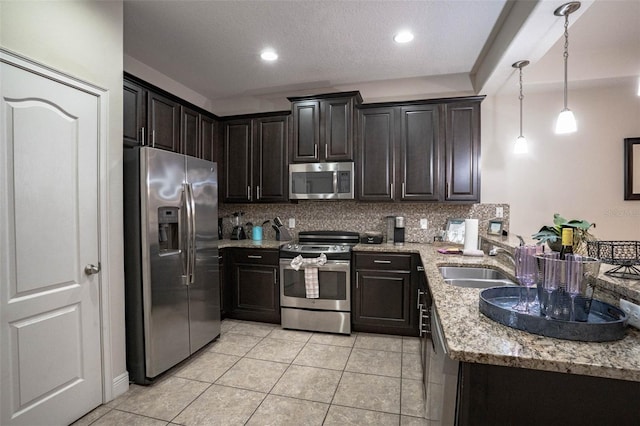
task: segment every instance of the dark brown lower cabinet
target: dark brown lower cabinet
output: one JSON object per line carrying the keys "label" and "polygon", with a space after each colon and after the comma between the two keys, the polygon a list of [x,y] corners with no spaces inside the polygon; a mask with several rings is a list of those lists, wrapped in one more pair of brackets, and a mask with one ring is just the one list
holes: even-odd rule
{"label": "dark brown lower cabinet", "polygon": [[637,402],[640,391],[640,382],[627,381],[579,375],[482,364],[460,363],[458,392],[457,425],[530,425],[534,426],[547,425],[638,425],[640,420],[640,407]]}
{"label": "dark brown lower cabinet", "polygon": [[417,275],[413,272],[416,268],[416,261],[411,254],[385,253],[354,253],[355,270],[352,285],[352,328],[354,331],[418,336],[417,285]]}
{"label": "dark brown lower cabinet", "polygon": [[226,314],[227,318],[280,324],[279,280],[278,275],[278,267],[279,255],[278,250],[233,248],[226,250],[225,256],[229,258],[226,269],[229,273],[225,287],[229,294],[225,296],[230,302],[230,306]]}

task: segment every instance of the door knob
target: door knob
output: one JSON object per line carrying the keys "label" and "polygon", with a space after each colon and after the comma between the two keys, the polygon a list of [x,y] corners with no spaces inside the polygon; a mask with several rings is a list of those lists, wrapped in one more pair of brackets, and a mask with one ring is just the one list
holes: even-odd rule
{"label": "door knob", "polygon": [[101,266],[99,262],[98,265],[88,264],[90,265],[85,266],[84,271],[86,275],[91,275],[99,273],[101,269]]}

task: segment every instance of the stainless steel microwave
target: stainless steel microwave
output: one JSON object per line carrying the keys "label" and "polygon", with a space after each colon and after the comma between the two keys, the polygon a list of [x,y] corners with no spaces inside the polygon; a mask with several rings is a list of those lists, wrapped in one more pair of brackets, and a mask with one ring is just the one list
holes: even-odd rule
{"label": "stainless steel microwave", "polygon": [[335,162],[333,163],[315,163],[293,164],[289,164],[289,198],[294,200],[298,199],[325,199],[329,200],[348,199],[354,199],[354,162]]}

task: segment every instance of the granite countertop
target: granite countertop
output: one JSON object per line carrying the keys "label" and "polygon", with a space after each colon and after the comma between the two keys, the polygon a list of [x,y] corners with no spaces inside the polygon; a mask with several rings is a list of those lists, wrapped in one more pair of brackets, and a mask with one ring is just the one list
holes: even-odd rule
{"label": "granite countertop", "polygon": [[[453,265],[469,265],[499,269],[512,275],[512,271],[506,271],[503,264],[488,256],[470,257],[459,255],[444,255],[437,252],[438,245],[407,243],[403,247],[388,244],[372,245],[358,244],[353,251],[368,252],[417,252],[421,257],[444,334],[445,343],[450,357],[459,361],[515,367],[593,376],[634,381],[640,381],[640,331],[629,327],[625,338],[619,341],[599,343],[569,341],[540,336],[507,327],[491,320],[480,313],[478,305],[480,289],[454,287],[446,284],[438,270],[438,266]],[[633,280],[621,280],[603,276],[603,282],[620,293],[627,291],[633,294],[640,289],[640,283]]]}
{"label": "granite countertop", "polygon": [[218,248],[227,248],[231,247],[238,248],[250,248],[273,249],[279,249],[280,245],[284,243],[283,241],[271,240],[267,240],[255,241],[250,239],[240,240],[222,239],[224,240],[219,240]]}
{"label": "granite countertop", "polygon": [[[513,271],[508,270],[492,256],[470,257],[459,255],[444,255],[436,252],[443,244],[406,243],[402,247],[390,244],[357,244],[353,251],[364,252],[395,252],[418,253],[421,258],[440,320],[448,353],[451,358],[459,361],[515,367],[593,376],[634,381],[640,381],[640,331],[628,326],[626,338],[618,341],[598,343],[569,341],[540,336],[507,327],[491,320],[479,312],[478,304],[480,289],[456,287],[446,284],[438,270],[439,266],[458,266],[469,265],[499,269],[513,276]],[[609,277],[601,273],[598,282],[602,287],[636,300],[640,300],[640,280],[626,280]],[[255,241],[249,240],[225,240],[219,242],[219,248],[231,247],[277,249],[284,242],[272,240]],[[517,245],[517,240],[499,240],[497,245],[507,248]],[[602,265],[601,271],[606,271],[609,265]]]}

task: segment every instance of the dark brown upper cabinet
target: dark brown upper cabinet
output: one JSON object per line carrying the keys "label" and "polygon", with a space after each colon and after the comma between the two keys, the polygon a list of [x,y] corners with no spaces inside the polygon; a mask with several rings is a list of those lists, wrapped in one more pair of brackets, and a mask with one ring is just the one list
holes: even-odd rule
{"label": "dark brown upper cabinet", "polygon": [[438,105],[412,105],[399,107],[386,107],[362,109],[360,113],[358,145],[359,153],[359,187],[358,198],[362,201],[438,201],[442,197],[439,157],[442,151],[442,142]]}
{"label": "dark brown upper cabinet", "polygon": [[146,102],[147,90],[136,83],[124,80],[123,93],[123,144],[131,147],[145,145],[146,141],[145,129],[146,127]]}
{"label": "dark brown upper cabinet", "polygon": [[220,156],[221,148],[219,142],[222,138],[219,122],[214,115],[199,108],[131,75],[125,74],[123,89],[123,143],[125,147],[133,147],[146,145],[212,161],[217,161]]}
{"label": "dark brown upper cabinet", "polygon": [[480,202],[480,101],[465,102],[445,104],[444,108],[446,112],[445,150],[445,201]]}
{"label": "dark brown upper cabinet", "polygon": [[394,197],[395,149],[397,137],[397,108],[391,107],[361,109],[359,114],[358,149],[359,157],[356,163],[357,171],[357,198],[362,201],[392,201]]}
{"label": "dark brown upper cabinet", "polygon": [[261,202],[277,202],[288,201],[288,146],[289,124],[289,115],[259,118],[255,119],[254,132],[254,194],[254,201]]}
{"label": "dark brown upper cabinet", "polygon": [[353,145],[355,129],[354,118],[354,108],[362,102],[359,92],[341,92],[324,95],[288,98],[292,103],[292,162],[345,161],[354,161]]}
{"label": "dark brown upper cabinet", "polygon": [[219,122],[213,118],[205,115],[200,115],[200,138],[199,157],[206,160],[218,162],[217,145],[216,143],[218,130]]}
{"label": "dark brown upper cabinet", "polygon": [[253,202],[283,202],[288,200],[288,153],[289,113],[280,113],[276,115],[241,118],[236,117],[224,122],[224,165],[225,181],[224,201],[229,203],[238,202],[244,203]]}
{"label": "dark brown upper cabinet", "polygon": [[198,112],[183,106],[181,109],[181,139],[182,153],[195,157],[200,157],[200,115]]}
{"label": "dark brown upper cabinet", "polygon": [[441,185],[441,169],[439,159],[443,151],[442,147],[443,142],[438,105],[413,105],[400,107],[401,125],[399,152],[399,161],[396,181],[400,186],[396,199],[404,201],[440,201],[442,196]]}
{"label": "dark brown upper cabinet", "polygon": [[361,106],[358,113],[357,147],[358,151],[357,171],[358,183],[357,198],[362,201],[424,201],[479,202],[480,108],[482,97],[478,98],[446,99],[398,104],[374,104]]}
{"label": "dark brown upper cabinet", "polygon": [[162,95],[149,91],[147,97],[147,111],[148,115],[147,120],[147,127],[149,130],[149,144],[153,147],[175,152],[181,152],[180,133],[180,121],[181,116],[180,112],[180,104],[176,101]]}
{"label": "dark brown upper cabinet", "polygon": [[225,187],[224,194],[224,202],[248,202],[251,200],[252,168],[252,119],[238,119],[230,121],[224,123],[224,164],[225,176],[224,183]]}

